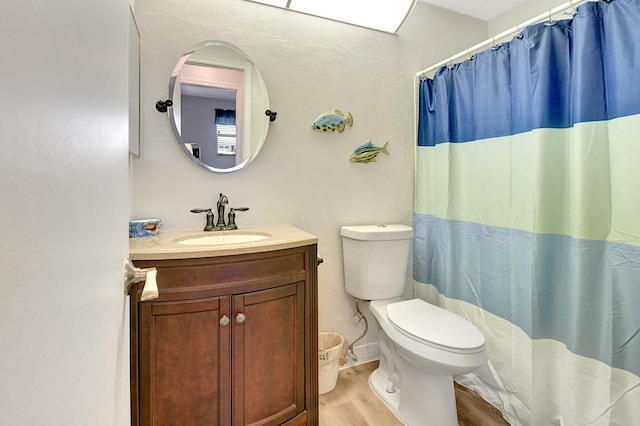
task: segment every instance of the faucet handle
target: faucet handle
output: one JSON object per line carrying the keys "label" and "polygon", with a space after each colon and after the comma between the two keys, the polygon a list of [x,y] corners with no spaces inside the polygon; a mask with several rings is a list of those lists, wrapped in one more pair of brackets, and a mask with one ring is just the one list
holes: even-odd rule
{"label": "faucet handle", "polygon": [[212,231],[214,228],[214,215],[212,211],[212,209],[202,209],[197,208],[189,210],[193,213],[206,213],[207,215],[206,220],[206,224],[204,230],[205,231]]}
{"label": "faucet handle", "polygon": [[238,228],[235,222],[235,211],[246,211],[250,209],[247,207],[236,207],[238,208],[233,207],[235,208],[230,208],[228,215],[228,224],[225,229],[233,230],[238,229]]}

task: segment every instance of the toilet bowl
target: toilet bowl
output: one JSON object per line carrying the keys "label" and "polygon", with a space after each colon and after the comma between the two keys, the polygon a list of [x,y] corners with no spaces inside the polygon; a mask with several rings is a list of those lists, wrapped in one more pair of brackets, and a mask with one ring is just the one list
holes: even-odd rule
{"label": "toilet bowl", "polygon": [[380,327],[397,346],[402,356],[413,362],[422,369],[433,374],[463,375],[470,372],[487,362],[484,336],[473,324],[454,313],[419,299],[405,300],[395,298],[386,300],[378,300],[370,302],[370,309],[376,318]]}
{"label": "toilet bowl", "polygon": [[378,397],[408,426],[458,426],[452,376],[469,373],[487,362],[487,356],[484,336],[476,327],[458,315],[419,299],[408,300],[392,299],[371,301],[369,307],[379,325],[380,365],[369,378],[369,384]]}
{"label": "toilet bowl", "polygon": [[403,294],[413,232],[412,228],[403,225],[342,226],[345,285],[347,292],[358,299],[369,301],[369,308],[378,322],[378,339],[380,351],[380,365],[370,376],[369,383],[376,395],[408,426],[458,426],[452,376],[469,373],[487,362],[487,355],[484,336],[472,323],[453,313],[419,299],[404,300],[399,297]]}

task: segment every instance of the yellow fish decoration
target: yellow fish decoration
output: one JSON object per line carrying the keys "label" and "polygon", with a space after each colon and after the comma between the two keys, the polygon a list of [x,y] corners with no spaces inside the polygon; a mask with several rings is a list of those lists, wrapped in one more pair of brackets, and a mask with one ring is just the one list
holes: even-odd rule
{"label": "yellow fish decoration", "polygon": [[377,155],[381,152],[390,155],[387,148],[389,142],[387,140],[382,147],[378,147],[373,144],[371,140],[368,140],[367,142],[355,148],[350,157],[350,162],[357,162],[362,163],[375,162]]}

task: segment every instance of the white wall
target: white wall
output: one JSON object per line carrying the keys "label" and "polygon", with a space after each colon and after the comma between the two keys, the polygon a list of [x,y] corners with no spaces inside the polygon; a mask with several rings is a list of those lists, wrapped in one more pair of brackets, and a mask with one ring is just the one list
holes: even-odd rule
{"label": "white wall", "polygon": [[[232,206],[249,206],[251,211],[238,213],[238,226],[278,223],[291,223],[319,237],[319,250],[325,261],[319,268],[319,326],[321,331],[337,331],[354,340],[363,328],[353,322],[353,300],[344,291],[339,227],[344,224],[399,223],[412,224],[414,163],[414,73],[450,54],[488,36],[486,23],[419,3],[399,35],[395,36],[243,1],[231,0],[136,0],[136,15],[142,35],[142,157],[133,163],[134,218],[159,217],[165,222],[163,230],[202,229],[205,217],[188,212],[193,207],[214,207],[218,192],[225,192]],[[169,76],[179,56],[192,45],[207,39],[222,39],[238,46],[253,60],[261,72],[269,93],[271,108],[278,113],[261,154],[247,169],[230,174],[212,174],[188,162],[174,140],[166,115],[155,111],[155,101],[167,98]],[[318,115],[336,108],[351,112],[355,124],[340,134],[316,133],[309,126]],[[389,139],[390,156],[379,155],[377,163],[355,164],[348,161],[352,149],[370,138],[379,146]],[[375,342],[376,327],[370,321],[370,332],[364,342]]]}
{"label": "white wall", "polygon": [[2,69],[0,83],[0,373],[0,425],[117,426],[129,424],[128,323],[123,285],[123,260],[127,253],[127,222],[129,214],[127,187],[128,135],[128,2],[112,0],[47,2],[3,0],[0,21]]}

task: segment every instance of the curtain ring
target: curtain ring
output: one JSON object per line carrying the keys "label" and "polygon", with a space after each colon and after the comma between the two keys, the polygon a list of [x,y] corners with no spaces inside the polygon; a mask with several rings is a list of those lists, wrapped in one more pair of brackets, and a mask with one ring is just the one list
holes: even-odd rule
{"label": "curtain ring", "polygon": [[571,6],[570,9],[564,11],[564,15],[565,15],[569,16],[574,17],[578,12],[577,8],[575,6]]}
{"label": "curtain ring", "polygon": [[491,50],[494,51],[498,50],[502,45],[502,43],[496,44],[495,36],[493,36],[491,40],[492,40],[492,45]]}
{"label": "curtain ring", "polygon": [[519,23],[516,27],[516,32],[513,37],[515,39],[522,40],[523,38],[523,34],[521,31],[521,26]]}
{"label": "curtain ring", "polygon": [[543,24],[548,27],[555,25],[556,21],[551,19],[553,18],[552,17],[551,10],[548,10],[547,13],[547,21]]}
{"label": "curtain ring", "polygon": [[581,1],[579,0],[570,0],[569,3],[569,8],[563,12],[564,15],[571,16],[573,19],[578,12],[578,10],[576,6],[575,7],[575,2]]}
{"label": "curtain ring", "polygon": [[449,70],[453,69],[456,66],[453,63],[452,57],[449,57],[447,64],[448,65],[446,65]]}

